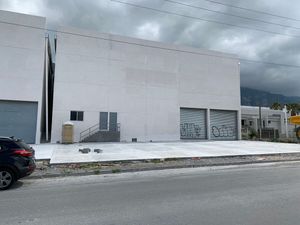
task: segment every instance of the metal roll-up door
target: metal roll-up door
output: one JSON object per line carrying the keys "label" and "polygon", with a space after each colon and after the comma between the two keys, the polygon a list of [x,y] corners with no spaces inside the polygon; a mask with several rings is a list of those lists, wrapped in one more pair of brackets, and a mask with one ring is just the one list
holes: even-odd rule
{"label": "metal roll-up door", "polygon": [[181,108],[180,111],[180,129],[181,139],[206,139],[207,135],[206,122],[206,110],[200,109],[193,109]]}
{"label": "metal roll-up door", "polygon": [[236,140],[238,132],[237,131],[237,112],[235,111],[215,110],[210,110],[210,118],[211,138],[213,140]]}
{"label": "metal roll-up door", "polygon": [[37,114],[38,104],[35,102],[10,101],[0,100],[0,136],[13,136],[21,139],[28,143],[35,143],[36,133],[37,118]]}

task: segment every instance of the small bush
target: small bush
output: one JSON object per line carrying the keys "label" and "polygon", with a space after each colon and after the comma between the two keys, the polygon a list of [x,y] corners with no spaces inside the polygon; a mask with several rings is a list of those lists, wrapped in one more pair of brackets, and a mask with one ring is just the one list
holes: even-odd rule
{"label": "small bush", "polygon": [[115,169],[112,169],[112,173],[120,173],[121,171],[121,170],[117,168],[113,168]]}
{"label": "small bush", "polygon": [[256,131],[252,129],[251,129],[248,135],[250,139],[255,139],[258,135]]}
{"label": "small bush", "polygon": [[154,163],[160,163],[162,161],[159,159],[152,159],[151,162]]}
{"label": "small bush", "polygon": [[94,173],[95,175],[99,175],[100,174],[100,170],[94,170]]}

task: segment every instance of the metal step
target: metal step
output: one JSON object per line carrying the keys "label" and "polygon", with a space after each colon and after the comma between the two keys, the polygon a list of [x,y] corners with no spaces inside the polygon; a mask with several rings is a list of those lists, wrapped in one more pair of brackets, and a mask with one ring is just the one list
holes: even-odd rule
{"label": "metal step", "polygon": [[82,140],[81,142],[120,142],[120,132],[118,131],[99,131],[87,137]]}

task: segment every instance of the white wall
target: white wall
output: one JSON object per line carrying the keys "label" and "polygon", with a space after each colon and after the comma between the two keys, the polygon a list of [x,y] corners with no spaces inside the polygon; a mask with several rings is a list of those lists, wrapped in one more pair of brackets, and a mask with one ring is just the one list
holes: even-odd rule
{"label": "white wall", "polygon": [[[4,21],[9,23],[22,24],[23,26],[19,26],[10,24],[0,23],[0,100],[13,100],[38,102],[38,111],[36,139],[36,143],[39,143],[40,139],[40,126],[41,108],[44,68],[44,62],[45,24],[46,20],[45,18],[15,13],[0,10],[0,21]],[[39,29],[30,28],[26,26],[38,27]]]}
{"label": "white wall", "polygon": [[[93,125],[99,123],[99,111],[118,112],[118,121],[121,125],[121,141],[129,141],[133,138],[138,138],[138,141],[164,141],[180,139],[180,107],[185,107],[215,109],[224,109],[240,111],[240,84],[238,60],[234,56],[192,48],[135,39],[68,28],[61,28],[61,32],[58,33],[54,95],[54,105],[52,135],[52,142],[61,141],[61,125],[70,119],[70,110],[84,111],[84,122],[75,122],[75,141],[79,141],[79,133]],[[73,35],[69,33],[75,33],[80,35]],[[87,36],[98,37],[93,38]]]}

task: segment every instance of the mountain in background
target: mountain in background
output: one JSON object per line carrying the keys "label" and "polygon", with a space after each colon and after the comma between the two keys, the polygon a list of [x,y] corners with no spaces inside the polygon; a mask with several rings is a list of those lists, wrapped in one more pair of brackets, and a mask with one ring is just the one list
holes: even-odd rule
{"label": "mountain in background", "polygon": [[294,96],[286,96],[278,94],[274,94],[269,92],[253,89],[249,88],[241,87],[241,105],[252,106],[259,106],[270,107],[275,102],[282,104],[296,103],[300,103],[300,97]]}

